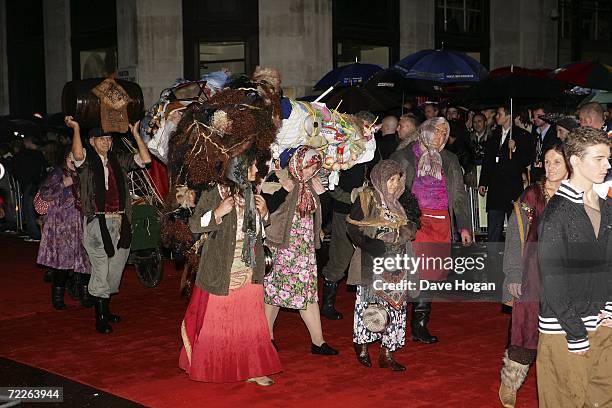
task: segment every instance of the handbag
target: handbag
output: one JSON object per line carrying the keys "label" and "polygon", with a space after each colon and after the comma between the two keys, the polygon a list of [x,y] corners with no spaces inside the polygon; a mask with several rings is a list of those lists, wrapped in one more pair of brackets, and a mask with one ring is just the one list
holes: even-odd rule
{"label": "handbag", "polygon": [[40,192],[37,192],[34,198],[33,202],[35,211],[40,215],[46,215],[51,204],[52,203],[44,200],[43,200],[41,196],[40,197]]}

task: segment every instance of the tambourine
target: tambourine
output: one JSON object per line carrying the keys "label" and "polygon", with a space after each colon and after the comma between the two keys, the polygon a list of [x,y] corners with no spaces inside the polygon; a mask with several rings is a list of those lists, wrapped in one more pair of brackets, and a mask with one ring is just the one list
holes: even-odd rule
{"label": "tambourine", "polygon": [[381,305],[376,303],[370,303],[366,308],[363,313],[363,323],[367,330],[374,333],[379,333],[384,331],[388,327],[389,323],[389,315],[385,308]]}

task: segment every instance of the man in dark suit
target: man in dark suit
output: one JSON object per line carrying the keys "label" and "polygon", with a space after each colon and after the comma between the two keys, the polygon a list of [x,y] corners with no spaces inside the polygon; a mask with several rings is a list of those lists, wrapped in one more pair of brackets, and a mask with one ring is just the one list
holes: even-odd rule
{"label": "man in dark suit", "polygon": [[555,125],[546,122],[541,118],[547,113],[547,109],[542,106],[534,106],[531,112],[533,128],[531,134],[535,153],[533,163],[531,163],[531,182],[537,182],[545,175],[544,166],[544,153],[549,146],[559,141]]}
{"label": "man in dark suit", "polygon": [[516,126],[512,126],[512,119],[509,107],[499,107],[497,111],[496,118],[497,126],[487,143],[479,183],[479,192],[482,196],[487,195],[487,213],[488,239],[489,243],[501,242],[504,222],[506,217],[510,215],[514,200],[518,199],[523,190],[523,180],[522,175],[525,171],[527,166],[533,162],[534,150],[528,133]]}

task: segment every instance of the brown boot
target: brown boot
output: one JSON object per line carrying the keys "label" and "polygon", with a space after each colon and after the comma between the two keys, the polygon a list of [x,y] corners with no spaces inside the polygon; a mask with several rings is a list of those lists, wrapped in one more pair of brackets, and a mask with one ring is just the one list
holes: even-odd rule
{"label": "brown boot", "polygon": [[529,365],[524,365],[509,359],[507,349],[503,358],[503,366],[501,372],[501,384],[499,390],[499,397],[503,407],[506,408],[514,408],[516,403],[517,393],[518,389],[520,388],[528,374]]}
{"label": "brown boot", "polygon": [[372,365],[370,357],[368,350],[368,343],[362,344],[360,344],[354,343],[354,347],[358,362],[363,365],[367,367],[371,367]]}
{"label": "brown boot", "polygon": [[379,368],[390,368],[394,371],[405,371],[406,369],[405,367],[394,360],[393,356],[391,351],[384,347],[381,347],[381,352],[379,356]]}

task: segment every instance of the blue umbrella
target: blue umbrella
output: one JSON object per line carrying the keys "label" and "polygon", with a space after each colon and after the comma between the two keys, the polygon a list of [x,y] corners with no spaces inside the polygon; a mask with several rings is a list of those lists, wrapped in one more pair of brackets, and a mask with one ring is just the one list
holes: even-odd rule
{"label": "blue umbrella", "polygon": [[367,81],[376,73],[383,69],[381,66],[373,64],[355,63],[350,64],[339,67],[327,73],[324,77],[320,79],[314,87],[315,90],[323,90],[335,85],[339,82],[340,85],[347,86],[357,85]]}
{"label": "blue umbrella", "polygon": [[442,83],[450,83],[479,81],[488,75],[487,69],[474,59],[463,53],[454,51],[444,50],[423,50],[408,56],[397,63],[394,68],[403,74],[406,78],[435,81]]}

